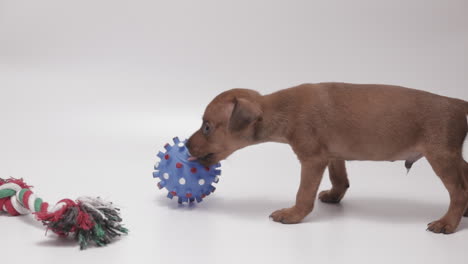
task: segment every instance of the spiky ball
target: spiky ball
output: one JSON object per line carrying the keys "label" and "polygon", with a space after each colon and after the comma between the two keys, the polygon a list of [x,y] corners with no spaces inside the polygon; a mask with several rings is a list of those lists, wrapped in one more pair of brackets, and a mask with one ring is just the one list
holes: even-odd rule
{"label": "spiky ball", "polygon": [[157,185],[159,189],[166,188],[168,191],[167,197],[171,199],[177,196],[179,203],[190,202],[196,201],[201,202],[206,197],[217,189],[212,184],[218,182],[221,172],[219,163],[208,167],[206,167],[196,161],[188,161],[189,154],[185,144],[188,140],[180,141],[178,137],[173,138],[174,145],[166,144],[164,147],[166,151],[164,153],[160,151],[157,155],[160,161],[155,164],[154,168],[153,177],[160,180]]}

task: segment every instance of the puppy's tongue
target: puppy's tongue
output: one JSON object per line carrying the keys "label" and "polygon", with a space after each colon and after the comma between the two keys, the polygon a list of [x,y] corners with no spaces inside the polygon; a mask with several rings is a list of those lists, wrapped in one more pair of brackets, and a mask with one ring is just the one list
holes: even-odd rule
{"label": "puppy's tongue", "polygon": [[197,157],[190,156],[188,159],[188,161],[193,161],[197,160]]}

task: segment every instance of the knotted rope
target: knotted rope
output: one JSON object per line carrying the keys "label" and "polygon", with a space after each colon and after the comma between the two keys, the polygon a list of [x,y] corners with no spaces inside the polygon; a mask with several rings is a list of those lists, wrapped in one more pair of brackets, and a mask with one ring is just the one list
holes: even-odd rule
{"label": "knotted rope", "polygon": [[81,197],[74,201],[70,199],[63,199],[51,208],[48,203],[35,195],[30,189],[31,186],[27,185],[22,179],[0,179],[0,212],[3,211],[13,216],[22,215],[32,213],[36,216],[37,220],[42,221],[45,226],[49,229],[61,236],[73,235],[80,245],[80,249],[85,249],[91,241],[98,246],[103,246],[108,244],[114,239],[122,234],[126,234],[129,231],[121,225],[121,220],[119,210],[112,203],[104,201],[101,198]]}

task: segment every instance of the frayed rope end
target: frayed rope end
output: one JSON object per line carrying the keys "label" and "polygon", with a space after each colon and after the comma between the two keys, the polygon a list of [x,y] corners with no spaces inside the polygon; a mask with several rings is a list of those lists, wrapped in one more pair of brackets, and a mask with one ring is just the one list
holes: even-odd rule
{"label": "frayed rope end", "polygon": [[61,236],[65,236],[72,235],[79,244],[81,249],[85,249],[92,243],[97,246],[105,246],[121,235],[128,233],[128,229],[122,226],[122,219],[120,216],[120,210],[114,206],[109,202],[105,201],[100,198],[83,197],[75,201],[67,199],[61,201],[57,204],[59,208],[52,212],[37,212],[36,216],[48,229]]}

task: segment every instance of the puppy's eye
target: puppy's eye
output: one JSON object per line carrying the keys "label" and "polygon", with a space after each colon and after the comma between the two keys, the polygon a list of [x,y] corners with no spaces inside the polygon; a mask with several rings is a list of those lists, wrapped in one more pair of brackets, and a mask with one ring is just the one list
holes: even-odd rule
{"label": "puppy's eye", "polygon": [[202,127],[202,132],[204,135],[208,135],[211,131],[211,129],[210,125],[206,122],[205,122]]}

